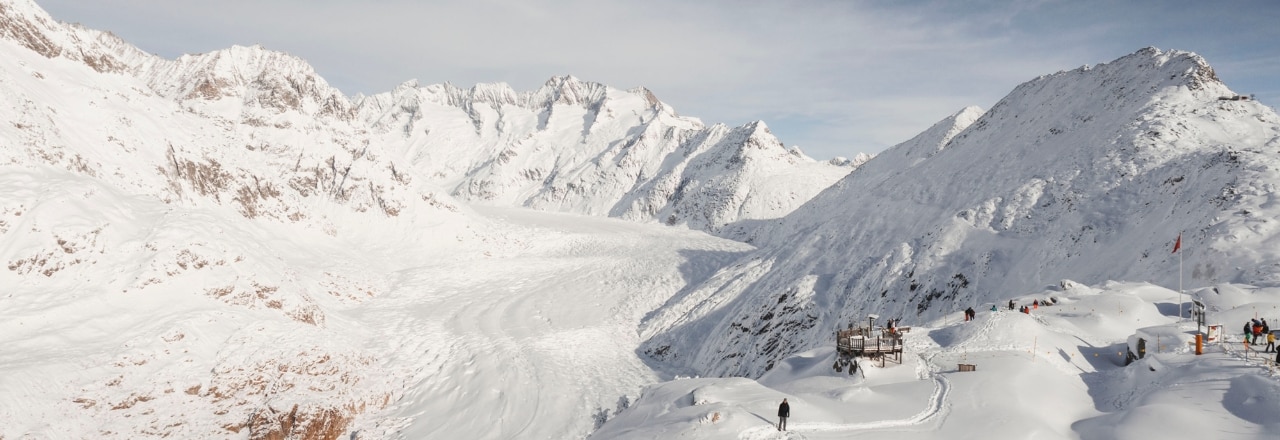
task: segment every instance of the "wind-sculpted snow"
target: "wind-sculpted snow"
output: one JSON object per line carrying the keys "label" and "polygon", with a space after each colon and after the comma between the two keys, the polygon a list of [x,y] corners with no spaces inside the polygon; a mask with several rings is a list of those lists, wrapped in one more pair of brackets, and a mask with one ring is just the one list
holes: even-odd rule
{"label": "wind-sculpted snow", "polygon": [[1109,63],[1048,75],[1023,84],[939,148],[932,141],[906,143],[884,152],[782,220],[762,225],[750,238],[761,250],[656,313],[645,326],[651,338],[642,349],[655,358],[718,375],[760,375],[785,355],[818,346],[833,327],[874,314],[911,321],[934,318],[970,307],[985,308],[1014,292],[1033,291],[1067,278],[1091,283],[1142,278],[1177,287],[1179,268],[1173,245],[1180,232],[1188,286],[1227,282],[1278,285],[1276,182],[1280,181],[1280,118],[1269,108],[1253,101],[1218,99],[1237,96],[1216,78],[1208,64],[1196,54],[1148,48]]}

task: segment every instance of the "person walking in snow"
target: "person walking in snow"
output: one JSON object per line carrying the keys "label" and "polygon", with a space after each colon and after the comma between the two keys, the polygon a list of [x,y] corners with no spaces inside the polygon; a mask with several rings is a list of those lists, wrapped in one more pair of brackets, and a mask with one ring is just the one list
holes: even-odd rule
{"label": "person walking in snow", "polygon": [[965,311],[965,320],[968,321],[974,318],[975,316],[975,312],[973,308],[972,307],[968,307]]}
{"label": "person walking in snow", "polygon": [[1266,335],[1267,344],[1264,352],[1270,352],[1275,350],[1275,334],[1268,332],[1264,334]]}
{"label": "person walking in snow", "polygon": [[1243,331],[1244,335],[1244,340],[1245,344],[1250,344],[1250,338],[1252,334],[1252,326],[1250,322],[1246,321]]}
{"label": "person walking in snow", "polygon": [[1008,305],[1008,309],[1010,310],[1014,310],[1015,308],[1015,304],[1014,300],[1010,299]]}
{"label": "person walking in snow", "polygon": [[786,431],[786,423],[788,416],[789,418],[790,410],[789,405],[785,397],[778,409],[778,413],[779,421],[777,427],[779,431]]}

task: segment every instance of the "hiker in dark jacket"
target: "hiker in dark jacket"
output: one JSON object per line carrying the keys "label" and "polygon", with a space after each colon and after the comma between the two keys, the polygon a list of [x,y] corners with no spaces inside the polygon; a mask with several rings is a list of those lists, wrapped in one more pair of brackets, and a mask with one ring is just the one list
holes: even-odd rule
{"label": "hiker in dark jacket", "polygon": [[779,421],[777,426],[779,431],[786,431],[786,421],[789,416],[790,410],[786,397],[782,402],[779,407],[778,412]]}

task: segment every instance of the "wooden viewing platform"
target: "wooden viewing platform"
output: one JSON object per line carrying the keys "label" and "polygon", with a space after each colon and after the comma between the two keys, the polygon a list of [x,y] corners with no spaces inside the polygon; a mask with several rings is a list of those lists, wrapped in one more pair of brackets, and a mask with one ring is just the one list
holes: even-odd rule
{"label": "wooden viewing platform", "polygon": [[884,328],[852,327],[836,331],[837,349],[837,360],[835,368],[838,372],[841,366],[856,363],[854,358],[861,357],[880,360],[882,368],[887,360],[902,364],[903,343],[902,334],[910,330],[909,326],[896,328],[892,331]]}

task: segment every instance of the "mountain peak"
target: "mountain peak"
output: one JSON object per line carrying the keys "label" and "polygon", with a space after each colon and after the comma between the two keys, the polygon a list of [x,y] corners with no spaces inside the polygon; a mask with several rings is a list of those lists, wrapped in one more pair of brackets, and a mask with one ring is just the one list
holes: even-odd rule
{"label": "mountain peak", "polygon": [[602,84],[582,81],[571,75],[551,77],[535,94],[535,102],[541,102],[545,105],[559,104],[574,105],[596,105],[606,97],[609,88]]}
{"label": "mountain peak", "polygon": [[1142,70],[1160,70],[1170,75],[1169,80],[1181,81],[1192,90],[1198,90],[1211,85],[1223,86],[1215,71],[1204,58],[1194,52],[1175,50],[1163,51],[1154,47],[1146,47],[1111,63],[1125,65]]}
{"label": "mountain peak", "polygon": [[[183,102],[187,102],[232,120],[244,118],[261,120],[289,111],[321,116],[351,117],[354,113],[350,99],[328,84],[309,63],[296,56],[266,48],[259,44],[248,46],[237,45],[207,53],[182,55],[175,60],[155,63],[140,74],[158,94]],[[227,98],[239,101],[239,105],[211,104]]]}
{"label": "mountain peak", "polygon": [[553,76],[544,83],[544,86],[551,87],[563,87],[567,86],[572,87],[578,84],[582,83],[582,81],[573,75],[561,75],[557,76]]}

